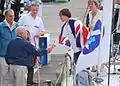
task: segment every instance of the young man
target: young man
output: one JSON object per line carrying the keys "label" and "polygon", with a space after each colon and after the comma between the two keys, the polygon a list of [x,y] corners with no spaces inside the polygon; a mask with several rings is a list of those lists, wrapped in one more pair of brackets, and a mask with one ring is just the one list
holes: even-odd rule
{"label": "young man", "polygon": [[[68,40],[69,40],[70,43],[74,52],[74,63],[76,64],[78,58],[81,52],[82,48],[83,48],[86,41],[87,41],[88,31],[86,27],[85,27],[81,21],[75,18],[72,18],[70,10],[66,8],[65,8],[61,10],[60,9],[59,15],[62,22],[64,22],[63,26],[62,26],[60,35],[59,36],[59,43],[62,44],[69,45]],[[54,47],[55,44],[51,45],[49,48],[49,52],[51,52]],[[67,43],[62,43],[65,41]],[[67,41],[66,38],[68,38],[68,39]]]}

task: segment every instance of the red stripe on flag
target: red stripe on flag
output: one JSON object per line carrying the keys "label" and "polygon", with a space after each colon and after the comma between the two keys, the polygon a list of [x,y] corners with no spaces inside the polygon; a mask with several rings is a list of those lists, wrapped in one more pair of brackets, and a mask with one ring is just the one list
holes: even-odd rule
{"label": "red stripe on flag", "polygon": [[80,23],[76,28],[76,32],[75,33],[77,34],[80,28]]}
{"label": "red stripe on flag", "polygon": [[59,40],[58,38],[59,43],[62,43],[62,37],[63,36],[59,35]]}
{"label": "red stripe on flag", "polygon": [[67,43],[71,41],[67,40],[65,42]]}
{"label": "red stripe on flag", "polygon": [[87,40],[88,34],[89,32],[87,28],[83,25],[82,30],[83,42],[84,46]]}

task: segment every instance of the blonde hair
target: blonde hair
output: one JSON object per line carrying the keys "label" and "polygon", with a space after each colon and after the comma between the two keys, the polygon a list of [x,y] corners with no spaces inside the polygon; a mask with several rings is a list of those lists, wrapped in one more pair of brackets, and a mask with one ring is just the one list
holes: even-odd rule
{"label": "blonde hair", "polygon": [[36,0],[32,2],[31,5],[32,6],[39,6],[39,2],[40,1]]}
{"label": "blonde hair", "polygon": [[88,1],[88,5],[90,3],[94,3],[97,8],[101,7],[100,6],[100,3],[96,0],[92,0]]}

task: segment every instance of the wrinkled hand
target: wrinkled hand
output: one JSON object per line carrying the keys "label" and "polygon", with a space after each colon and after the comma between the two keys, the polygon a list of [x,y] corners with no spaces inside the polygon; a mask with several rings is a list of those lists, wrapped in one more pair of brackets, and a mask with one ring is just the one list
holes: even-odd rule
{"label": "wrinkled hand", "polygon": [[48,53],[51,53],[52,52],[52,48],[49,47],[48,49]]}

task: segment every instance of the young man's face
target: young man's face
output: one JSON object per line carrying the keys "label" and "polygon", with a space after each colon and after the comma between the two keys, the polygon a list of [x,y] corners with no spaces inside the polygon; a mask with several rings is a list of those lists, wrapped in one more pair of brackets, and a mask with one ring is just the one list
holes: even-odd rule
{"label": "young man's face", "polygon": [[62,22],[65,22],[66,20],[66,16],[65,16],[61,14],[59,15]]}

